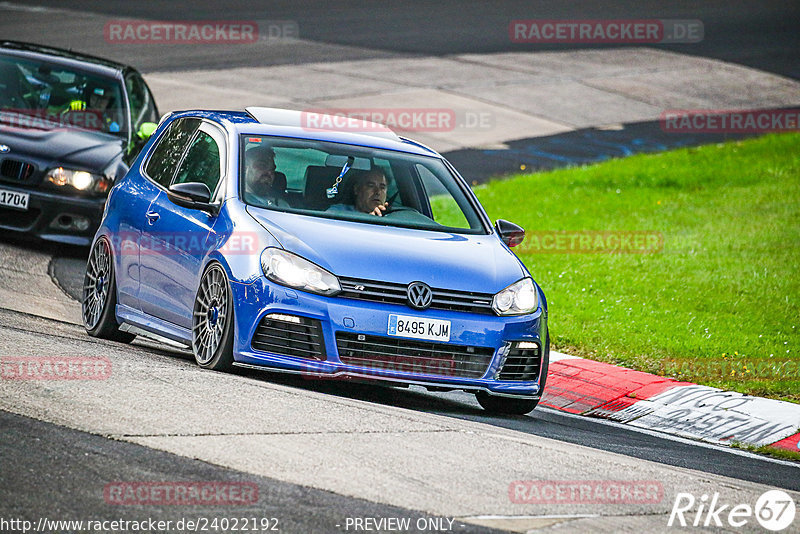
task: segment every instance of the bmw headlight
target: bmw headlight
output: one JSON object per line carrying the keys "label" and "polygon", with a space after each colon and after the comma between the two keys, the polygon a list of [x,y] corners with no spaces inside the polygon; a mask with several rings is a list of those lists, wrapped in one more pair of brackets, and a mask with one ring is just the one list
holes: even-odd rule
{"label": "bmw headlight", "polygon": [[494,295],[492,305],[493,310],[499,315],[519,315],[533,312],[538,309],[539,303],[538,293],[532,278],[523,278]]}
{"label": "bmw headlight", "polygon": [[60,187],[69,185],[80,191],[91,191],[97,193],[104,193],[108,191],[110,184],[110,180],[103,176],[96,174],[83,171],[58,167],[49,170],[45,177],[45,181]]}
{"label": "bmw headlight", "polygon": [[323,295],[333,295],[341,291],[341,287],[337,278],[332,273],[301,257],[281,249],[271,247],[264,250],[261,255],[261,266],[266,277],[275,282],[289,287]]}

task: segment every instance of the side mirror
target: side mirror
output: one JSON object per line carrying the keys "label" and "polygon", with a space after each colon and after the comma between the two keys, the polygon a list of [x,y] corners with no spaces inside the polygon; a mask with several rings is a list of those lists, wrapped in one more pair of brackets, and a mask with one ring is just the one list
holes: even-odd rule
{"label": "side mirror", "polygon": [[525,230],[521,227],[504,219],[498,219],[495,224],[495,228],[502,241],[509,247],[512,248],[520,244],[524,240],[525,234]]}
{"label": "side mirror", "polygon": [[140,127],[136,134],[139,139],[143,141],[147,140],[154,133],[157,128],[157,124],[152,122],[143,122]]}
{"label": "side mirror", "polygon": [[217,207],[211,204],[211,192],[207,185],[200,182],[187,182],[185,183],[173,184],[168,191],[168,198],[177,205],[192,209],[199,209],[211,212],[212,214],[216,214]]}
{"label": "side mirror", "polygon": [[132,164],[136,157],[157,128],[157,124],[150,122],[144,122],[140,127],[138,131],[133,135],[131,140],[128,145],[126,154],[123,158],[128,164]]}

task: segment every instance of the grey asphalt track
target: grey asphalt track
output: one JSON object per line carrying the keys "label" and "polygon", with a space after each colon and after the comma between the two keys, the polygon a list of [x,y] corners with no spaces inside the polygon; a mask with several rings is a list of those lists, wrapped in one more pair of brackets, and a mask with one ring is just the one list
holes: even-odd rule
{"label": "grey asphalt track", "polygon": [[[171,521],[176,527],[180,520],[226,519],[247,518],[246,532],[260,531],[264,525],[280,532],[307,533],[346,532],[347,518],[365,518],[398,517],[410,519],[412,524],[431,518],[418,512],[346,497],[328,492],[247,474],[129,443],[117,441],[20,416],[0,410],[0,458],[0,518],[26,520],[36,525],[41,517],[53,520],[82,520],[115,519],[130,521]],[[120,505],[106,499],[105,485],[137,481],[195,483],[222,482],[233,485],[256,488],[253,501],[240,504],[150,504]],[[490,533],[499,531],[455,521],[452,529],[464,533]],[[258,528],[249,528],[253,517]],[[187,529],[173,528],[164,529],[173,532]]]}
{"label": "grey asphalt track", "polygon": [[[31,24],[51,45],[70,46],[135,64],[146,72],[223,68],[407,56],[592,48],[586,45],[519,45],[508,40],[508,23],[514,19],[637,19],[646,18],[697,19],[704,23],[705,37],[702,43],[654,46],[661,49],[729,61],[800,80],[800,3],[782,2],[620,2],[608,6],[582,1],[426,2],[256,2],[239,0],[223,3],[206,0],[191,3],[161,2],[39,0],[15,3],[27,8],[18,12],[19,24]],[[82,518],[117,516],[140,520],[147,516],[171,519],[193,515],[231,516],[229,509],[111,507],[102,501],[102,485],[113,480],[232,480],[257,483],[262,499],[245,514],[280,516],[285,532],[335,532],[337,521],[349,516],[420,517],[419,513],[244,473],[0,411],[0,516]],[[243,377],[274,382],[297,390],[314,392],[474,422],[677,467],[800,491],[799,468],[713,447],[704,447],[543,410],[526,417],[493,418],[480,410],[471,396],[325,382],[319,384],[251,371],[237,371]],[[470,180],[482,181],[495,174],[516,170],[522,162],[533,170],[590,162],[635,152],[720,141],[710,136],[664,137],[655,123],[638,123],[616,131],[588,129],[548,137],[518,140],[510,144],[511,151],[466,149],[445,154]],[[302,42],[209,47],[181,46],[156,51],[146,45],[122,46],[80,37],[78,23],[65,31],[57,14],[27,9],[39,5],[80,11],[113,20],[120,17],[159,19],[289,20],[297,22]],[[80,297],[85,250],[19,243],[19,247],[54,253],[50,273],[73,299]],[[37,331],[67,329],[70,340],[83,336],[79,328],[42,322]],[[185,364],[185,355],[138,346],[139,351],[168,354],[174,366]],[[16,330],[27,330],[25,315],[3,316]],[[466,525],[459,532],[489,531]],[[59,341],[40,336],[50,344]]]}
{"label": "grey asphalt track", "polygon": [[[490,416],[480,408],[473,396],[462,392],[432,393],[419,388],[405,389],[380,387],[373,385],[334,381],[310,382],[304,379],[280,374],[238,369],[237,374],[285,385],[302,390],[317,391],[336,396],[356,399],[478,422],[589,447],[673,466],[695,469],[739,479],[800,491],[800,465],[770,463],[752,455],[737,454],[724,447],[700,446],[690,441],[672,439],[662,436],[639,432],[630,428],[611,425],[604,421],[578,418],[551,410],[538,409],[528,416],[512,417]],[[82,276],[85,259],[80,248],[75,248],[72,255],[54,258],[52,265],[55,274],[61,273],[60,283],[76,300],[81,290]],[[75,329],[76,335],[80,335],[80,329]]]}
{"label": "grey asphalt track", "polygon": [[[519,19],[685,19],[700,20],[704,27],[704,39],[699,43],[652,45],[657,48],[728,61],[795,78],[800,78],[800,3],[782,0],[732,2],[723,0],[658,2],[625,0],[617,2],[504,0],[499,2],[418,0],[406,2],[387,0],[355,1],[263,1],[233,0],[222,3],[211,0],[200,0],[190,3],[163,1],[132,2],[127,0],[35,0],[25,4],[61,7],[108,16],[110,20],[122,17],[162,20],[286,20],[298,22],[300,39],[339,46],[328,58],[333,61],[361,57],[379,57],[384,54],[435,55],[611,47],[615,45],[560,44],[540,45],[511,43],[508,32],[509,22]],[[112,56],[128,57],[146,71],[284,64],[321,60],[318,49],[291,45],[267,48],[274,45],[256,45],[245,53],[235,46],[219,45],[211,55],[201,47],[179,47],[171,53],[142,54],[142,48],[107,45],[100,41],[80,43]],[[51,34],[49,39],[58,39],[59,35]]]}

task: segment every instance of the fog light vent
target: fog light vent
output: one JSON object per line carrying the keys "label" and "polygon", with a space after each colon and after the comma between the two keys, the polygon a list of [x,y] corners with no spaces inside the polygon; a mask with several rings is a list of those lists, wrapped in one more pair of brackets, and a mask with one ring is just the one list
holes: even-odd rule
{"label": "fog light vent", "polygon": [[508,351],[499,371],[496,375],[496,379],[500,380],[515,381],[536,381],[539,377],[541,366],[541,357],[540,344],[537,342],[520,341],[522,342],[514,342]]}

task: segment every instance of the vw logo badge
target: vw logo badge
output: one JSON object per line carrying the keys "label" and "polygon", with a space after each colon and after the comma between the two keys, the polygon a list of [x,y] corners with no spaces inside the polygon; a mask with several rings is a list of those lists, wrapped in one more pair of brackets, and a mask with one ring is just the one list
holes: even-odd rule
{"label": "vw logo badge", "polygon": [[7,153],[10,151],[10,147],[8,145],[0,144],[0,153]]}
{"label": "vw logo badge", "polygon": [[426,309],[431,306],[433,295],[431,288],[426,284],[422,282],[413,282],[408,285],[407,292],[408,301],[411,307],[421,310]]}

